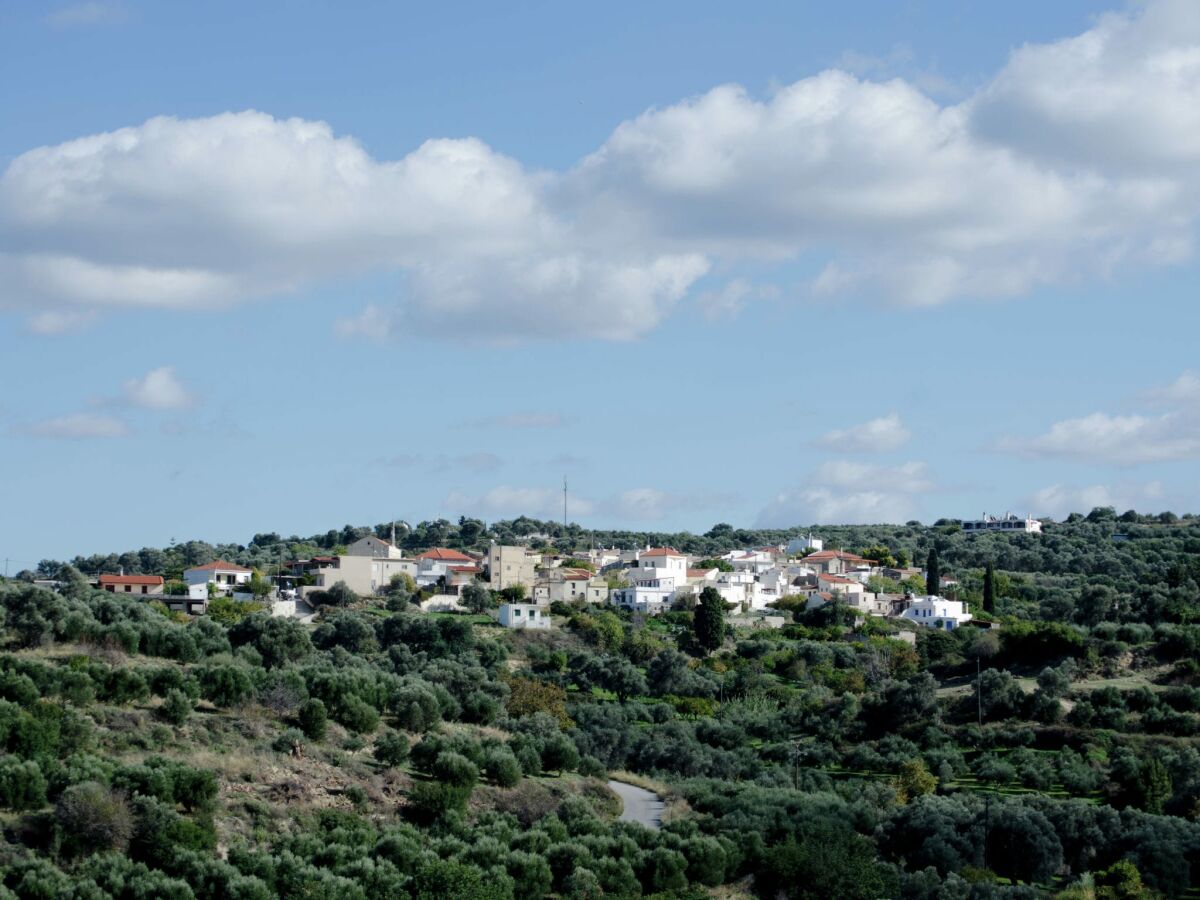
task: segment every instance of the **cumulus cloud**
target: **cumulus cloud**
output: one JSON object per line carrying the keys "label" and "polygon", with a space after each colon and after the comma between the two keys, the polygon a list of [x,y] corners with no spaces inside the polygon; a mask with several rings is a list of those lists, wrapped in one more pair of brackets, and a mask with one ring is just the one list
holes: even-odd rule
{"label": "cumulus cloud", "polygon": [[42,335],[57,335],[80,330],[91,324],[95,317],[94,313],[86,310],[60,311],[56,309],[31,315],[27,321],[27,327],[32,333]]}
{"label": "cumulus cloud", "polygon": [[920,508],[919,496],[937,488],[924,463],[915,461],[895,466],[880,466],[845,460],[823,463],[806,480],[804,486],[777,494],[758,516],[759,527],[788,527],[801,524],[901,523],[913,519]]}
{"label": "cumulus cloud", "polygon": [[193,403],[193,399],[176,376],[173,367],[166,366],[153,369],[141,377],[128,380],[123,384],[124,396],[128,403],[141,408],[161,411],[185,408]]}
{"label": "cumulus cloud", "polygon": [[1030,438],[1008,437],[1001,442],[1001,448],[1009,452],[1030,457],[1056,457],[1120,465],[1131,465],[1199,458],[1200,454],[1200,379],[1193,372],[1186,372],[1170,385],[1148,393],[1153,399],[1171,407],[1163,413],[1120,415],[1100,412],[1056,422],[1043,434]]}
{"label": "cumulus cloud", "polygon": [[[1200,192],[1200,9],[1191,0],[1164,0],[1103,17],[1081,36],[1020,49],[994,77],[956,104],[942,103],[904,78],[874,81],[834,68],[758,96],[728,84],[622,122],[595,151],[564,171],[536,171],[472,138],[430,140],[397,160],[378,160],[324,123],[248,111],[186,121],[170,117],[23,153],[0,176],[0,277],[8,288],[0,303],[34,316],[132,307],[218,307],[366,272],[398,272],[397,294],[358,313],[340,312],[340,333],[384,337],[419,333],[503,341],[537,338],[633,339],[655,328],[711,269],[815,254],[824,265],[810,287],[816,294],[852,294],[915,305],[1025,293],[1040,285],[1107,274],[1121,264],[1166,265],[1190,257]],[[751,297],[736,281],[706,294],[703,309],[719,315],[733,312]]]}
{"label": "cumulus cloud", "polygon": [[475,139],[428,141],[399,161],[375,161],[352,138],[335,136],[327,123],[279,119],[254,111],[190,120],[160,117],[137,126],[26,152],[11,163],[0,180],[0,233],[8,249],[0,255],[0,273],[10,286],[7,302],[32,310],[145,306],[171,308],[223,306],[257,296],[284,293],[328,278],[384,269],[405,272],[404,303],[377,307],[340,325],[343,334],[387,334],[466,328],[498,338],[580,335],[625,339],[653,328],[709,266],[697,253],[645,251],[630,244],[607,247],[578,231],[546,196],[552,176],[530,171]]}
{"label": "cumulus cloud", "polygon": [[1131,508],[1146,511],[1151,504],[1156,504],[1164,498],[1163,486],[1158,480],[1142,484],[1128,484],[1112,486],[1099,484],[1080,487],[1056,484],[1038,490],[1027,499],[1025,505],[1035,515],[1061,520],[1073,512],[1085,514],[1097,507],[1114,507],[1120,512]]}
{"label": "cumulus cloud", "polygon": [[703,292],[696,299],[696,306],[707,321],[715,321],[736,317],[749,302],[758,299],[779,297],[779,290],[771,285],[755,285],[739,277],[726,283],[718,289]]}
{"label": "cumulus cloud", "polygon": [[29,424],[19,431],[33,437],[70,440],[100,438],[117,438],[126,436],[131,432],[124,421],[114,416],[101,414],[83,413],[75,413],[47,419]]}
{"label": "cumulus cloud", "polygon": [[1148,393],[1150,398],[1169,405],[1179,404],[1184,405],[1196,404],[1200,406],[1200,374],[1189,370],[1180,375],[1175,381],[1165,387],[1154,389]]}
{"label": "cumulus cloud", "polygon": [[881,453],[895,450],[907,443],[912,434],[902,423],[898,414],[894,412],[889,414],[849,428],[830,431],[817,440],[817,446],[843,453]]}

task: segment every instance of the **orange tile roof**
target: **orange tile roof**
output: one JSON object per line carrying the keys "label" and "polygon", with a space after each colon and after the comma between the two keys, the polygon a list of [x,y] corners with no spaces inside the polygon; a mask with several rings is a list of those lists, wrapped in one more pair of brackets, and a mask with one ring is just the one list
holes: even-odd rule
{"label": "orange tile roof", "polygon": [[417,559],[430,559],[442,561],[464,562],[475,563],[473,558],[455,550],[444,548],[434,548],[419,555]]}
{"label": "orange tile roof", "polygon": [[868,561],[865,558],[852,553],[838,550],[828,550],[826,551],[818,551],[802,558],[802,560],[807,560],[820,561],[834,559],[840,559],[860,561]]}
{"label": "orange tile roof", "polygon": [[822,582],[845,584],[859,584],[858,581],[840,576],[834,575],[827,575],[823,574],[818,576],[818,580]]}
{"label": "orange tile roof", "polygon": [[669,556],[680,557],[685,555],[672,547],[664,547],[662,548],[653,548],[642,553],[640,557],[665,557]]}
{"label": "orange tile roof", "polygon": [[99,577],[99,584],[104,585],[108,584],[119,585],[160,585],[164,583],[163,577],[155,575],[133,575],[101,574]]}

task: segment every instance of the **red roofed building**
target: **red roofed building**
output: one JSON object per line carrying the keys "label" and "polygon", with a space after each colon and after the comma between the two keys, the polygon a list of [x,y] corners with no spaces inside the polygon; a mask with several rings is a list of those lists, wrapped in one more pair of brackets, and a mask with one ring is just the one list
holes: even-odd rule
{"label": "red roofed building", "polygon": [[801,561],[803,565],[810,566],[819,573],[834,574],[843,574],[862,566],[870,566],[873,562],[853,553],[837,550],[817,551],[804,557]]}
{"label": "red roofed building", "polygon": [[109,592],[145,595],[161,595],[164,591],[164,580],[162,576],[152,575],[129,575],[101,574],[98,580],[98,587]]}
{"label": "red roofed building", "polygon": [[475,558],[455,550],[446,548],[434,548],[416,556],[417,566],[416,582],[419,587],[433,587],[440,593],[457,595],[462,588],[473,581],[475,575],[481,571]]}
{"label": "red roofed building", "polygon": [[452,549],[444,548],[434,548],[416,556],[418,560],[422,560],[426,559],[459,564],[474,564],[476,561],[473,557]]}

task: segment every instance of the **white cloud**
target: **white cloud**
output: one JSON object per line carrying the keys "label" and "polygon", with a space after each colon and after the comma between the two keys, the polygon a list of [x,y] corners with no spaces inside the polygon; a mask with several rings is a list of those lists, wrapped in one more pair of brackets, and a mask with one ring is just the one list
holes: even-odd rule
{"label": "white cloud", "polygon": [[901,523],[915,518],[920,508],[919,496],[936,489],[924,463],[915,461],[895,466],[879,466],[844,460],[823,463],[807,478],[804,486],[778,494],[758,515],[759,527],[787,527],[803,524]]}
{"label": "white cloud", "polygon": [[1130,465],[1200,457],[1200,422],[1193,416],[1174,412],[1156,416],[1131,415],[1121,416],[1098,412],[1086,416],[1057,422],[1044,434],[1025,441],[1010,438],[1002,446],[1023,455],[1045,457],[1063,457],[1083,460]]}
{"label": "white cloud", "polygon": [[670,499],[667,493],[654,488],[642,487],[624,491],[619,494],[612,505],[617,516],[624,520],[658,520],[664,518],[670,508]]}
{"label": "white cloud", "polygon": [[[378,160],[324,123],[245,112],[188,120],[166,117],[22,154],[0,176],[0,277],[8,288],[1,303],[34,316],[145,306],[171,308],[223,306],[365,272],[400,272],[398,293],[338,322],[341,334],[384,336],[416,333],[501,341],[535,338],[632,339],[657,327],[710,268],[817,254],[824,266],[811,290],[925,306],[955,299],[1019,294],[1049,283],[1108,275],[1118,264],[1163,265],[1189,258],[1200,200],[1200,7],[1188,0],[1162,0],[1106,17],[1077,38],[1021,48],[989,82],[958,104],[942,104],[903,78],[873,83],[835,68],[758,97],[729,84],[622,122],[596,151],[565,171],[535,171],[473,139],[434,139],[396,160]],[[748,298],[736,282],[705,296],[704,310],[729,314]],[[858,70],[878,73],[880,62],[859,60]]]}
{"label": "white cloud", "polygon": [[1006,66],[969,104],[974,130],[989,139],[1052,165],[1077,166],[1146,178],[1156,184],[1194,166],[1200,150],[1200,105],[1196,103],[1200,80],[1200,8],[1191,0],[1158,0],[1137,5],[1137,14],[1104,14],[1090,30],[1076,37],[1040,45],[1027,45],[1014,53]]}
{"label": "white cloud", "polygon": [[771,285],[754,285],[744,279],[738,278],[726,283],[718,289],[703,292],[696,299],[696,306],[704,317],[710,321],[715,321],[736,317],[750,301],[762,298],[776,298],[779,294],[778,289]]}
{"label": "white cloud", "polygon": [[184,408],[192,404],[194,400],[177,378],[172,367],[167,366],[153,369],[141,377],[128,380],[123,385],[125,399],[134,406],[154,410],[172,410]]}
{"label": "white cloud", "polygon": [[1118,415],[1100,412],[1056,422],[1043,434],[1030,438],[1008,437],[999,444],[1004,451],[1031,457],[1058,457],[1121,465],[1130,465],[1200,458],[1200,380],[1193,372],[1185,372],[1172,385],[1149,392],[1149,397],[1172,408],[1163,413]]}
{"label": "white cloud", "polygon": [[846,453],[882,453],[895,450],[907,443],[912,434],[902,423],[898,414],[894,412],[889,414],[849,428],[830,431],[817,440],[817,445],[834,451]]}
{"label": "white cloud", "polygon": [[114,438],[127,436],[130,432],[128,427],[121,419],[109,415],[86,413],[76,413],[48,419],[33,423],[19,430],[28,435],[41,438],[64,439]]}
{"label": "white cloud", "polygon": [[95,315],[91,312],[86,310],[64,311],[49,310],[45,312],[32,315],[27,322],[28,330],[35,334],[44,335],[57,335],[83,329],[94,321]]}
{"label": "white cloud", "polygon": [[933,490],[934,485],[923,462],[913,461],[894,466],[871,465],[853,461],[841,460],[824,463],[817,468],[811,480],[834,487],[849,490],[880,489],[892,492],[912,494]]}
{"label": "white cloud", "polygon": [[12,249],[0,255],[0,274],[10,286],[7,303],[36,311],[146,306],[174,308],[223,306],[257,296],[288,292],[323,279],[377,270],[405,271],[404,302],[370,308],[366,316],[340,323],[342,334],[429,332],[502,338],[578,336],[625,339],[652,329],[708,267],[697,252],[661,253],[627,244],[607,247],[575,228],[546,196],[554,175],[532,172],[474,139],[428,141],[399,161],[376,161],[351,138],[337,137],[326,123],[278,119],[253,111],[189,120],[159,117],[137,126],[26,152],[11,163],[0,180],[0,235]]}
{"label": "white cloud", "polygon": [[1120,512],[1133,508],[1145,512],[1149,510],[1151,504],[1158,504],[1165,497],[1161,482],[1153,481],[1143,484],[1130,484],[1110,486],[1100,484],[1078,487],[1055,484],[1037,491],[1026,500],[1025,505],[1034,515],[1061,520],[1072,512],[1089,513],[1093,508],[1112,506]]}
{"label": "white cloud", "polygon": [[1151,398],[1170,405],[1180,404],[1184,405],[1195,404],[1200,405],[1200,374],[1189,370],[1184,372],[1171,384],[1165,387],[1152,390],[1149,394]]}
{"label": "white cloud", "polygon": [[46,22],[56,28],[77,28],[120,23],[127,18],[127,12],[122,4],[109,2],[83,2],[61,7],[47,15]]}

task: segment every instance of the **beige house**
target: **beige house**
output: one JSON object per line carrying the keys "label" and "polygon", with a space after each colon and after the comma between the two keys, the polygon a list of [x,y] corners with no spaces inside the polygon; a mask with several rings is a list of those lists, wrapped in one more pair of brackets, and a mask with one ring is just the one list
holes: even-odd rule
{"label": "beige house", "polygon": [[332,557],[318,557],[293,564],[293,570],[300,574],[311,576],[314,583],[302,589],[304,594],[320,590],[328,590],[341,580],[358,595],[370,595],[386,589],[390,585],[392,577],[397,574],[407,574],[415,579],[418,567],[416,560],[408,558],[393,558],[346,554]]}
{"label": "beige house", "polygon": [[536,569],[541,559],[540,555],[532,552],[523,547],[493,544],[489,547],[485,563],[488,575],[488,587],[492,590],[499,590],[521,584],[531,593],[536,581]]}
{"label": "beige house", "polygon": [[593,574],[587,570],[568,568],[556,568],[543,573],[547,576],[535,586],[534,597],[543,598],[543,602],[568,602],[577,601],[584,602],[588,600],[590,585],[594,578]]}
{"label": "beige house", "polygon": [[404,558],[402,550],[387,540],[372,535],[368,535],[351,544],[346,550],[344,555],[351,556],[361,556],[377,558],[396,559]]}
{"label": "beige house", "polygon": [[123,575],[101,574],[98,579],[98,588],[112,593],[161,596],[164,591],[164,580],[162,576],[152,575]]}

